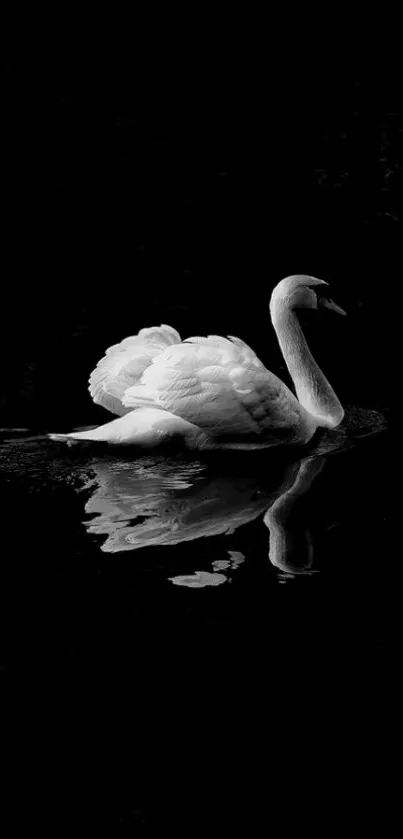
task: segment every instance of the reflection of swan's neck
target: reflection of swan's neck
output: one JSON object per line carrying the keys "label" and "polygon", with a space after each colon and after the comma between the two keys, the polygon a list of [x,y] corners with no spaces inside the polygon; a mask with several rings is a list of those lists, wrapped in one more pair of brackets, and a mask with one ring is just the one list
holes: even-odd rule
{"label": "reflection of swan's neck", "polygon": [[320,426],[335,428],[342,420],[345,413],[334,391],[312,356],[295,313],[281,298],[271,305],[271,313],[273,325],[288,369],[294,384],[298,399],[301,404],[310,414],[314,416]]}
{"label": "reflection of swan's neck", "polygon": [[291,468],[290,475],[292,482],[282,493],[267,511],[264,517],[264,521],[270,532],[270,541],[269,558],[272,564],[281,570],[288,573],[305,573],[311,568],[313,559],[313,546],[308,527],[304,523],[301,531],[301,526],[296,522],[292,523],[292,516],[297,500],[307,492],[316,476],[322,471],[325,463],[325,457],[308,457],[300,462],[296,474]]}

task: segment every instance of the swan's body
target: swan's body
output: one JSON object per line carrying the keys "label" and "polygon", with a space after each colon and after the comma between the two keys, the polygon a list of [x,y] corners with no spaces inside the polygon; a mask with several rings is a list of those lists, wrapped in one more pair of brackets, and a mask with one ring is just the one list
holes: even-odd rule
{"label": "swan's body", "polygon": [[[318,427],[335,428],[342,420],[344,413],[340,402],[310,353],[295,313],[296,308],[319,308],[315,287],[326,285],[322,280],[304,276],[293,276],[281,281],[274,290],[270,304],[271,319],[296,390],[297,398],[287,386],[264,366],[250,347],[237,337],[191,337],[182,342],[177,330],[165,325],[143,329],[139,333],[109,348],[91,375],[89,390],[95,402],[118,416],[115,420],[92,430],[51,436],[54,440],[79,441],[105,441],[112,444],[130,444],[149,449],[179,438],[189,448],[257,448],[283,444],[304,444],[310,440]],[[330,301],[323,300],[323,305],[341,311]]]}

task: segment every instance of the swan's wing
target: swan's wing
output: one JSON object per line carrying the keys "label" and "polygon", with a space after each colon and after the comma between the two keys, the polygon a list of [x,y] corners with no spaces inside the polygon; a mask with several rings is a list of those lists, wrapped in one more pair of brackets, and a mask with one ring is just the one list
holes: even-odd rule
{"label": "swan's wing", "polygon": [[171,327],[164,324],[160,326],[141,329],[137,335],[128,337],[107,349],[105,355],[99,362],[91,374],[89,381],[89,391],[95,403],[120,416],[125,414],[131,409],[122,405],[122,396],[127,389],[140,382],[141,377],[154,358],[164,351],[169,346],[180,343],[181,339],[179,333]]}
{"label": "swan's wing", "polygon": [[206,338],[192,338],[181,344],[169,347],[161,353],[145,371],[139,385],[128,388],[122,399],[124,406],[132,408],[147,403],[170,411],[195,424],[214,437],[225,439],[255,437],[268,438],[273,431],[277,437],[288,437],[300,422],[301,409],[297,400],[283,382],[267,370],[250,348],[238,339],[232,341],[216,336]]}

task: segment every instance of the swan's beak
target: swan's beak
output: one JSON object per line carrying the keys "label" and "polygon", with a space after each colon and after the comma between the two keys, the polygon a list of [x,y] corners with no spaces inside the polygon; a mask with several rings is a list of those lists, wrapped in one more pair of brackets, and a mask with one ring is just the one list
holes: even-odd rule
{"label": "swan's beak", "polygon": [[339,314],[346,316],[347,313],[332,300],[333,299],[327,298],[322,298],[320,301],[320,305]]}

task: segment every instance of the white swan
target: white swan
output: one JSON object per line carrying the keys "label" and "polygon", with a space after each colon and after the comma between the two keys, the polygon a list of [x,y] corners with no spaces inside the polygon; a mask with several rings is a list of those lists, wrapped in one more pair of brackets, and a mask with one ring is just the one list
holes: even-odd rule
{"label": "white swan", "polygon": [[111,444],[135,445],[144,448],[153,448],[179,438],[187,448],[259,448],[282,444],[308,443],[318,427],[336,428],[343,419],[344,411],[336,395],[311,354],[296,316],[296,310],[302,308],[317,309],[323,306],[343,314],[343,310],[322,294],[325,281],[304,275],[286,277],[275,287],[270,300],[271,319],[298,398],[285,384],[265,367],[250,347],[237,337],[192,337],[182,341],[178,332],[168,325],[146,328],[108,349],[89,379],[89,390],[94,401],[120,417],[97,428],[68,434],[50,434],[52,440],[77,441],[105,441]]}

